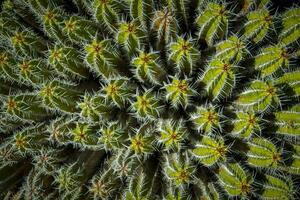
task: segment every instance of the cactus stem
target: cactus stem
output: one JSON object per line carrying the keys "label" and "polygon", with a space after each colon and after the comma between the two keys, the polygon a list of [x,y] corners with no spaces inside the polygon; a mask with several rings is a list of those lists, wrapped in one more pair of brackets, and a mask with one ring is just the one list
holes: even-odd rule
{"label": "cactus stem", "polygon": [[9,98],[7,102],[7,109],[8,111],[12,111],[16,109],[17,107],[17,105],[15,101],[11,98]]}

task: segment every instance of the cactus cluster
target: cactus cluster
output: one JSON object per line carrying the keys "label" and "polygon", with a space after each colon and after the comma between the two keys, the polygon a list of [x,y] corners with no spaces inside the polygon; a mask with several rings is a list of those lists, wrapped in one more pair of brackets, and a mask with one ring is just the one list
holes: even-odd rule
{"label": "cactus cluster", "polygon": [[3,0],[0,15],[0,199],[38,200],[42,199],[85,200],[91,199],[112,200],[193,200],[246,199],[285,200],[299,199],[300,154],[300,6],[298,2],[280,5],[274,0],[109,0]]}

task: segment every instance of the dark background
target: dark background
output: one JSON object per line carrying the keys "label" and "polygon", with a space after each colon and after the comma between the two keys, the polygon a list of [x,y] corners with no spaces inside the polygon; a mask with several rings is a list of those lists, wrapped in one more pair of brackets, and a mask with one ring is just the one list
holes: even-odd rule
{"label": "dark background", "polygon": [[296,5],[300,6],[300,0],[272,0],[272,2],[276,8],[277,7],[280,8],[289,7],[294,4],[298,4]]}

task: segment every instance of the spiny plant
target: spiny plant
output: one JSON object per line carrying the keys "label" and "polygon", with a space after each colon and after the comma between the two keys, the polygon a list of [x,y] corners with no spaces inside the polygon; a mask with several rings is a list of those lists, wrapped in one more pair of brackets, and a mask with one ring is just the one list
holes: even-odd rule
{"label": "spiny plant", "polygon": [[86,200],[191,200],[248,199],[285,200],[299,199],[300,152],[300,4],[296,1],[256,0],[30,0],[3,0],[0,15],[0,199],[31,200],[47,199]]}

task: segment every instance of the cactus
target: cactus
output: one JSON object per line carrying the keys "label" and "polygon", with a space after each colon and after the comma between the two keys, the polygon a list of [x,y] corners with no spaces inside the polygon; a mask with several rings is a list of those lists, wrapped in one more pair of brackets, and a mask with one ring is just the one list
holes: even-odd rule
{"label": "cactus", "polygon": [[51,70],[47,69],[48,68],[45,62],[41,60],[24,60],[19,63],[18,62],[19,72],[20,76],[24,79],[24,82],[29,82],[28,84],[34,85],[48,81],[54,78],[52,74]]}
{"label": "cactus", "polygon": [[250,84],[248,89],[238,95],[236,102],[236,105],[247,110],[251,110],[257,112],[262,112],[270,110],[272,108],[277,107],[280,105],[280,101],[279,92],[280,92],[276,86],[269,80],[265,82],[260,80],[255,80],[250,83]]}
{"label": "cactus", "polygon": [[276,80],[276,84],[284,86],[282,85],[284,85],[288,87],[291,91],[288,93],[292,96],[298,97],[300,94],[300,86],[299,79],[300,71],[296,70],[298,71],[293,71],[285,73],[284,75],[280,77]]}
{"label": "cactus", "polygon": [[144,94],[136,96],[136,101],[132,104],[133,108],[133,109],[138,117],[139,118],[146,118],[150,119],[152,118],[156,118],[159,116],[160,104],[157,98],[152,93],[151,95],[151,91],[145,91]]}
{"label": "cactus", "polygon": [[108,149],[116,149],[121,148],[123,144],[124,144],[126,139],[126,135],[124,132],[124,131],[120,125],[115,122],[113,122],[108,124],[107,124],[102,127],[101,127],[100,131],[101,135],[98,139],[98,143],[103,145],[104,148],[108,151],[110,150]]}
{"label": "cactus", "polygon": [[251,194],[253,178],[238,164],[236,163],[230,163],[225,165],[223,165],[219,168],[218,177],[220,181],[224,186],[224,188],[229,195],[231,196],[235,196],[246,197],[250,192]]}
{"label": "cactus", "polygon": [[239,111],[235,114],[237,115],[237,119],[233,120],[233,129],[231,133],[233,136],[241,138],[250,138],[253,134],[257,133],[256,134],[260,133],[261,129],[261,121],[260,117],[256,116],[255,115],[253,112],[243,112]]}
{"label": "cactus", "polygon": [[238,62],[243,59],[244,56],[245,58],[246,50],[245,43],[240,39],[236,36],[231,36],[226,40],[222,41],[216,45],[216,57],[223,60],[230,60]]}
{"label": "cactus", "polygon": [[231,65],[228,61],[224,60],[214,59],[209,64],[206,71],[205,71],[201,80],[205,85],[208,93],[212,98],[214,100],[224,97],[225,97],[233,91],[231,90],[235,87],[236,77],[236,70],[237,66]]}
{"label": "cactus", "polygon": [[176,38],[176,33],[179,27],[178,28],[178,23],[176,19],[175,18],[174,13],[171,11],[166,7],[164,8],[166,9],[154,11],[156,12],[155,13],[152,20],[152,27],[153,31],[155,31],[159,40],[156,42],[161,43],[169,43],[172,39]]}
{"label": "cactus", "polygon": [[293,195],[296,192],[292,185],[291,180],[287,179],[290,177],[283,177],[279,175],[273,175],[267,174],[265,177],[265,181],[262,183],[260,184],[263,186],[263,190],[262,194],[260,194],[262,198],[267,199],[282,199],[280,198],[287,199],[294,199]]}
{"label": "cactus", "polygon": [[169,84],[165,85],[166,93],[167,91],[166,98],[167,100],[171,101],[172,105],[175,107],[179,106],[180,105],[185,107],[188,105],[190,97],[196,92],[192,89],[187,80],[183,79],[183,80],[178,79],[175,77],[173,77],[172,82]]}
{"label": "cactus", "polygon": [[192,181],[193,174],[195,170],[195,168],[191,165],[190,161],[187,157],[187,155],[183,155],[179,154],[180,155],[173,154],[169,154],[171,155],[166,156],[165,165],[164,167],[166,175],[170,180],[172,184],[176,187],[183,187],[187,184]]}
{"label": "cactus", "polygon": [[118,43],[124,46],[130,55],[135,53],[139,48],[140,50],[140,41],[142,36],[143,38],[143,31],[138,26],[135,21],[133,21],[128,23],[126,22],[120,23],[120,27],[118,32],[117,39]]}
{"label": "cactus", "polygon": [[254,0],[205,0],[3,0],[0,11],[0,199],[49,200],[55,199],[78,200],[159,200],[282,199],[290,200],[299,199],[300,153],[300,45],[300,5],[298,1]]}
{"label": "cactus", "polygon": [[244,26],[243,29],[243,38],[251,40],[256,43],[261,42],[269,33],[272,27],[273,23],[273,18],[270,14],[268,10],[264,8],[257,10],[248,13],[247,16],[247,21]]}
{"label": "cactus", "polygon": [[172,43],[170,45],[170,50],[171,52],[169,56],[170,56],[170,59],[174,61],[180,70],[187,72],[185,73],[187,74],[191,73],[193,69],[193,65],[195,65],[196,61],[199,59],[200,55],[200,54],[197,49],[193,48],[192,43],[191,41],[187,41],[182,38],[178,38],[177,41],[178,42]]}
{"label": "cactus", "polygon": [[205,132],[203,133],[210,133],[217,129],[220,129],[221,127],[220,119],[220,115],[212,105],[208,105],[210,106],[203,107],[199,107],[198,106],[197,111],[192,117],[192,119],[194,123],[197,130],[201,130]]}
{"label": "cactus", "polygon": [[280,162],[282,158],[281,156],[282,152],[271,142],[265,139],[257,138],[253,138],[248,142],[249,150],[247,153],[248,160],[247,160],[249,164],[254,166],[255,167],[268,167],[268,169],[271,169],[271,167],[275,167],[275,169]]}
{"label": "cactus", "polygon": [[158,83],[165,79],[165,71],[157,62],[158,55],[153,52],[148,53],[141,51],[138,57],[134,58],[132,61],[133,66],[136,68],[133,72],[136,77],[142,82],[146,81],[151,82]]}
{"label": "cactus", "polygon": [[[77,76],[80,78],[84,78],[88,75],[88,71],[84,64],[82,59],[80,59],[81,54],[80,53],[80,52],[75,49],[71,47],[61,46],[57,45],[52,48],[49,53],[49,57],[48,61],[51,66],[59,73],[62,73],[62,75],[69,76],[70,78],[73,76]],[[69,58],[72,57],[72,59]]]}
{"label": "cactus", "polygon": [[297,136],[299,133],[299,117],[300,113],[292,110],[288,111],[282,111],[274,113],[275,115],[275,123],[277,126],[278,127],[276,133],[287,136],[294,137],[292,136]]}
{"label": "cactus", "polygon": [[198,182],[197,180],[198,188],[194,191],[196,191],[196,196],[200,198],[205,198],[203,199],[212,200],[219,199],[221,198],[220,194],[221,195],[217,190],[216,188],[216,184],[215,184],[211,182],[207,182],[199,180]]}
{"label": "cactus", "polygon": [[149,134],[145,135],[141,135],[143,134],[138,131],[142,131],[140,129],[138,130],[136,130],[137,133],[131,137],[130,138],[130,146],[129,146],[131,150],[134,154],[138,156],[138,155],[142,155],[151,153],[154,150],[152,145],[153,141],[153,137]]}
{"label": "cactus", "polygon": [[159,127],[158,127],[160,134],[160,136],[158,142],[163,144],[165,149],[167,150],[176,149],[180,149],[180,148],[183,144],[185,138],[186,132],[186,131],[183,125],[182,121],[177,122],[171,121],[161,121]]}
{"label": "cactus", "polygon": [[130,14],[132,17],[133,18],[138,20],[140,25],[142,25],[145,29],[149,30],[149,29],[151,25],[151,20],[150,20],[153,14],[154,8],[153,1],[151,0],[141,1],[143,0],[134,0],[130,1]]}
{"label": "cactus", "polygon": [[284,45],[288,45],[299,40],[300,35],[298,25],[299,27],[299,18],[300,10],[299,8],[292,8],[284,13],[282,16],[282,23],[283,29],[280,35],[279,34],[280,42]]}
{"label": "cactus", "polygon": [[62,111],[69,112],[75,112],[76,108],[76,105],[74,104],[79,98],[80,92],[75,90],[75,86],[72,85],[72,84],[60,82],[59,80],[53,80],[49,82],[46,82],[42,85],[40,87],[39,95],[46,106],[50,108],[55,109],[57,108]]}
{"label": "cactus", "polygon": [[70,18],[65,20],[64,22],[64,26],[63,31],[71,41],[75,43],[79,43],[82,41],[88,41],[92,40],[94,36],[96,36],[98,31],[97,26],[97,25],[88,20],[81,18],[77,16],[71,16]]}
{"label": "cactus", "polygon": [[111,41],[107,39],[100,41],[99,39],[95,39],[85,46],[86,56],[86,61],[92,69],[96,73],[105,77],[106,78],[108,78],[115,74],[115,69],[113,65],[113,61],[117,58],[115,58],[115,54],[116,54],[112,47]]}
{"label": "cactus", "polygon": [[220,160],[225,160],[225,157],[227,149],[222,138],[216,138],[216,139],[206,136],[204,136],[201,140],[199,144],[198,142],[195,146],[195,149],[193,149],[193,153],[200,162],[205,165],[210,166],[216,163]]}
{"label": "cactus", "polygon": [[200,14],[196,20],[196,24],[200,27],[198,35],[199,35],[198,39],[204,39],[209,45],[213,45],[215,39],[216,40],[222,39],[227,36],[228,28],[228,24],[230,11],[226,9],[224,4],[220,4],[212,2],[213,3],[208,3],[204,11],[200,12]]}

